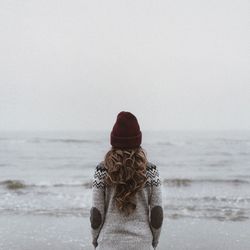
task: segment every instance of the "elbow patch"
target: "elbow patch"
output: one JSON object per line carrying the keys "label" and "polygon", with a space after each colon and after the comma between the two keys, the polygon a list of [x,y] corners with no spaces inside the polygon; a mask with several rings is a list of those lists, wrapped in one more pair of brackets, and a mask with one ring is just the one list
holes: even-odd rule
{"label": "elbow patch", "polygon": [[102,220],[102,217],[100,212],[96,207],[92,207],[90,211],[90,218],[91,226],[93,229],[97,229],[101,224]]}
{"label": "elbow patch", "polygon": [[158,229],[162,226],[163,218],[163,210],[161,206],[154,206],[151,211],[151,221],[150,219],[152,227],[156,228],[154,229]]}

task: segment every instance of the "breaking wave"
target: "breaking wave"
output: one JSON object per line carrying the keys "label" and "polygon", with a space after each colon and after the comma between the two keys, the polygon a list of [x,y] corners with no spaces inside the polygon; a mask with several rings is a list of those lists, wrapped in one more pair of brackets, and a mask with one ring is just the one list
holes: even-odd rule
{"label": "breaking wave", "polygon": [[[22,180],[9,179],[7,180],[0,181],[0,186],[2,186],[10,190],[13,190],[29,188],[46,188],[53,187],[57,188],[58,187],[83,187],[87,189],[93,188],[92,187],[92,180],[86,181],[65,182],[51,183],[47,182],[33,183],[26,183],[26,182]],[[165,178],[162,182],[163,186],[174,187],[186,187],[197,184],[213,184],[232,185],[236,186],[243,185],[248,185],[250,184],[250,180],[240,179],[204,179],[198,179],[178,178]]]}
{"label": "breaking wave", "polygon": [[0,186],[3,186],[8,189],[13,190],[29,188],[35,188],[37,187],[41,188],[56,187],[80,187],[91,188],[92,186],[92,181],[87,182],[83,182],[61,183],[46,183],[28,184],[21,180],[5,180],[0,182]]}
{"label": "breaking wave", "polygon": [[164,179],[162,183],[168,186],[173,186],[178,187],[185,186],[189,186],[193,184],[224,184],[235,185],[250,184],[250,180],[238,179],[198,179],[179,178],[175,178],[171,179]]}

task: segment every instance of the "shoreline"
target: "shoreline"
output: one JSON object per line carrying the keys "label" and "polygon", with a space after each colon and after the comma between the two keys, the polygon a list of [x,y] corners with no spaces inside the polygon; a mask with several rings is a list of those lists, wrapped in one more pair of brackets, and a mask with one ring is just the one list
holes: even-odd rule
{"label": "shoreline", "polygon": [[[0,249],[3,250],[55,250],[90,250],[94,249],[91,244],[90,223],[88,217],[59,217],[40,215],[5,215],[0,215],[0,222],[1,226],[0,231]],[[244,221],[220,221],[204,219],[197,219],[183,218],[173,219],[165,218],[157,250],[191,250],[195,249],[200,250],[209,250],[213,249],[220,250],[245,250],[249,249],[250,239],[248,231],[250,227],[250,220]]]}

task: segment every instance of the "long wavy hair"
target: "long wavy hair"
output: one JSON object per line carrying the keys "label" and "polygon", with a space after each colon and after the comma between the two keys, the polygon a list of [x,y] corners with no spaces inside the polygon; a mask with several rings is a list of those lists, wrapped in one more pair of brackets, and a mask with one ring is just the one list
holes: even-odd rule
{"label": "long wavy hair", "polygon": [[104,163],[107,173],[105,180],[106,185],[115,187],[115,195],[114,195],[116,207],[123,213],[127,215],[131,214],[136,208],[136,203],[134,199],[135,195],[138,191],[142,189],[147,179],[146,176],[146,168],[147,162],[146,151],[140,145],[138,148],[130,149],[121,149],[112,147],[106,154],[104,158]]}

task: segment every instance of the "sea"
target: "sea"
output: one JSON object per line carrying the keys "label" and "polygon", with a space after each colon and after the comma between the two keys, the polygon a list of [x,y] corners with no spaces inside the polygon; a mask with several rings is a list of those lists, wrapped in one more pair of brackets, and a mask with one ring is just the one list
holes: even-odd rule
{"label": "sea", "polygon": [[[142,131],[142,142],[141,146],[145,149],[148,160],[158,166],[162,185],[163,201],[165,217],[177,220],[184,218],[199,218],[207,220],[228,221],[245,221],[250,219],[250,131]],[[77,217],[88,216],[91,205],[91,189],[94,170],[98,163],[103,160],[106,152],[111,148],[110,141],[110,131],[38,131],[22,132],[0,132],[0,215],[15,215],[19,216],[28,215],[45,215],[55,217]]]}

